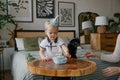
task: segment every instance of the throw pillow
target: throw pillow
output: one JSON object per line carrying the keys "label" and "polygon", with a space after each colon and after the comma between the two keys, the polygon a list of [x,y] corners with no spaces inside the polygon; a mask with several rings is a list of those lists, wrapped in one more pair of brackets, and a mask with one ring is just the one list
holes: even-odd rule
{"label": "throw pillow", "polygon": [[24,45],[23,38],[15,38],[16,44],[17,49],[20,50],[25,50]]}
{"label": "throw pillow", "polygon": [[38,39],[38,37],[33,37],[31,38],[25,38],[23,39],[24,43],[25,50],[30,51],[39,50]]}

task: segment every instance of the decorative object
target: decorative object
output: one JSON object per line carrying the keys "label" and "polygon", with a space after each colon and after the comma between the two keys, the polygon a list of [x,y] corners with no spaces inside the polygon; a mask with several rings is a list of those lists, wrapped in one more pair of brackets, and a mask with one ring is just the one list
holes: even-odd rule
{"label": "decorative object", "polygon": [[54,18],[54,0],[36,0],[36,12],[37,18]]}
{"label": "decorative object", "polygon": [[9,41],[7,40],[1,40],[0,38],[0,48],[5,48],[9,47]]}
{"label": "decorative object", "polygon": [[[3,28],[7,25],[5,24],[11,23],[15,25],[16,27],[16,24],[13,18],[16,17],[9,14],[6,14],[7,9],[7,5],[8,5],[10,4],[0,1],[0,40],[2,36],[2,31],[1,33],[2,29]],[[12,6],[11,4],[10,6]]]}
{"label": "decorative object", "polygon": [[80,36],[80,41],[82,45],[82,43],[89,44],[90,42],[90,33],[92,32],[93,26],[91,21],[90,20],[86,21],[83,21],[82,24],[82,30],[84,33],[85,34]]}
{"label": "decorative object", "polygon": [[59,16],[58,14],[56,17],[50,20],[50,23],[54,26],[58,26],[58,20],[57,20]]}
{"label": "decorative object", "polygon": [[84,31],[84,35],[90,35],[90,33],[93,27],[92,24],[93,23],[89,20],[90,21],[86,21],[82,22],[82,30]]}
{"label": "decorative object", "polygon": [[114,18],[112,18],[108,19],[108,22],[107,33],[120,33],[120,13],[115,13],[113,14]]}
{"label": "decorative object", "polygon": [[96,16],[95,25],[99,27],[97,27],[97,32],[100,33],[105,33],[106,31],[106,26],[108,25],[108,21],[106,17],[104,16],[98,16],[97,18]]}
{"label": "decorative object", "polygon": [[9,6],[8,4],[8,9],[7,14],[12,14],[12,15],[17,17],[15,17],[15,21],[22,22],[32,22],[33,20],[33,0],[7,0],[8,3],[13,5],[14,6]]}
{"label": "decorative object", "polygon": [[60,16],[58,20],[59,20],[59,26],[62,27],[74,27],[75,25],[75,3],[73,2],[65,2],[59,1],[58,4],[58,15]]}
{"label": "decorative object", "polygon": [[78,27],[79,33],[80,36],[84,34],[82,30],[82,23],[83,21],[87,21],[90,20],[92,22],[93,28],[92,32],[96,32],[97,29],[95,25],[94,26],[95,22],[95,18],[99,15],[97,13],[91,12],[83,12],[79,14],[78,19],[79,29]]}

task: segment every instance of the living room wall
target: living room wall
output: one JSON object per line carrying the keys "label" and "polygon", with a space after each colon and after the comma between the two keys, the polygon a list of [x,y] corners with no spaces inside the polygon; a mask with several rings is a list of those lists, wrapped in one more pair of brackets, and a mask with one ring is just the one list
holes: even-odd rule
{"label": "living room wall", "polygon": [[[75,4],[75,26],[73,27],[60,27],[60,30],[75,30],[76,32],[77,38],[79,34],[78,27],[78,15],[82,12],[94,12],[99,14],[100,15],[106,16],[108,17],[112,17],[113,13],[118,12],[120,12],[120,0],[54,0],[55,2],[55,17],[58,13],[58,1],[70,2],[74,2]],[[36,0],[33,0],[33,22],[29,23],[25,22],[18,22],[18,25],[25,30],[42,30],[44,29],[44,25],[45,21],[50,19],[51,18],[46,19],[42,18],[36,18]],[[9,33],[6,29],[6,27],[10,29],[12,30],[14,29],[14,25],[8,24],[7,24],[5,28],[3,28],[0,32],[0,33],[2,37],[2,39],[9,39],[10,36],[7,34]]]}

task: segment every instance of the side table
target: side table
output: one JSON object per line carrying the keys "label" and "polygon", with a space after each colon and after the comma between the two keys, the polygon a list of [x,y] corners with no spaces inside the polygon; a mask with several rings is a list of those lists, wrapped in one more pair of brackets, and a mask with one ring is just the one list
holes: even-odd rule
{"label": "side table", "polygon": [[0,80],[4,80],[4,59],[3,52],[3,48],[0,48]]}

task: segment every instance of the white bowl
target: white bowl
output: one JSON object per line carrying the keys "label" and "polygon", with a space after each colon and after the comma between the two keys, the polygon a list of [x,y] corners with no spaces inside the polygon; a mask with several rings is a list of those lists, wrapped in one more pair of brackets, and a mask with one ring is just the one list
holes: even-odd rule
{"label": "white bowl", "polygon": [[57,57],[53,57],[53,60],[55,64],[65,64],[67,62],[67,58],[64,56],[55,56]]}

